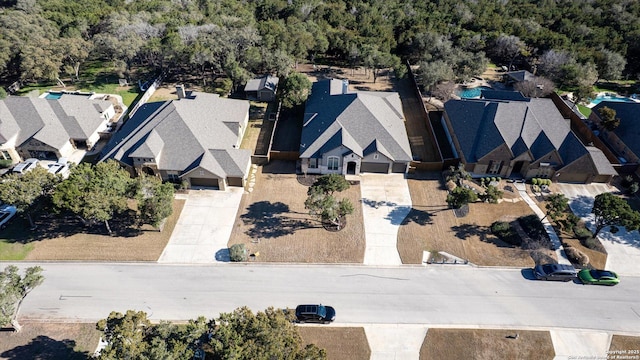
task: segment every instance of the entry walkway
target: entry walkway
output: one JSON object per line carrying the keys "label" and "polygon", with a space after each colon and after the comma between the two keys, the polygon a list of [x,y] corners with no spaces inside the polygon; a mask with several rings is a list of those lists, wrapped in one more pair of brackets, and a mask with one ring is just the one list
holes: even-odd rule
{"label": "entry walkway", "polygon": [[365,229],[366,247],[364,261],[364,265],[398,265],[402,264],[397,248],[397,236],[400,225],[410,211],[412,206],[410,194],[407,182],[403,174],[361,174],[360,179],[364,225]]}
{"label": "entry walkway", "polygon": [[227,245],[244,190],[243,188],[229,187],[226,191],[212,190],[190,190],[186,198],[186,202],[168,243],[157,262],[163,263],[205,263],[226,262],[230,261]]}
{"label": "entry walkway", "polygon": [[522,198],[529,206],[540,219],[551,241],[553,248],[556,252],[558,263],[563,264],[571,265],[571,262],[568,260],[561,242],[553,227],[547,218],[545,218],[545,214],[531,198],[526,191],[526,184],[522,183],[514,183],[515,186],[519,193]]}

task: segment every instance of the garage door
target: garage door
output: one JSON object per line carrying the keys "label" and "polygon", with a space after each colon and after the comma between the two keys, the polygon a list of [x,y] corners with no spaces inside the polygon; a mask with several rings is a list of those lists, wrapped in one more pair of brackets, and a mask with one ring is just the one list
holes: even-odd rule
{"label": "garage door", "polygon": [[243,183],[242,178],[238,177],[228,177],[227,180],[229,186],[233,186],[242,187],[243,185]]}
{"label": "garage door", "polygon": [[206,178],[192,178],[190,179],[191,183],[191,186],[210,187],[217,187],[219,186],[218,181],[218,179]]}
{"label": "garage door", "polygon": [[588,179],[590,175],[588,174],[581,173],[577,173],[563,172],[557,177],[557,181],[559,182],[574,183],[585,183]]}
{"label": "garage door", "polygon": [[381,173],[388,173],[389,164],[387,163],[379,163],[361,162],[360,172]]}
{"label": "garage door", "polygon": [[405,173],[405,172],[407,168],[407,164],[405,163],[393,163],[392,168],[392,172],[395,173]]}

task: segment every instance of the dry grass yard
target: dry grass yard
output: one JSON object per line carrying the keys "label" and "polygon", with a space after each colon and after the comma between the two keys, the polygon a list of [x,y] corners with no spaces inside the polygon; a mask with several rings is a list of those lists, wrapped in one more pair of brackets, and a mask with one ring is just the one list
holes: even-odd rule
{"label": "dry grass yard", "polygon": [[[520,216],[532,214],[532,210],[522,201],[496,204],[478,203],[470,204],[470,213],[465,217],[457,218],[447,205],[446,200],[447,193],[442,186],[440,173],[418,173],[408,180],[413,206],[409,215],[398,231],[398,250],[404,264],[421,264],[423,251],[444,251],[478,265],[495,266],[508,266],[529,267],[534,265],[534,261],[527,251],[503,242],[490,233],[490,225],[497,220],[510,221]],[[554,257],[553,251],[544,251],[547,256]]]}
{"label": "dry grass yard", "polygon": [[100,336],[100,332],[96,330],[96,325],[92,323],[34,323],[24,322],[22,331],[18,333],[7,331],[0,332],[0,359],[48,359],[85,360],[96,350]]}
{"label": "dry grass yard", "polygon": [[239,243],[244,243],[251,254],[259,254],[254,261],[273,262],[333,263],[362,263],[364,257],[365,243],[360,190],[359,185],[353,185],[345,192],[337,194],[338,198],[349,198],[354,206],[354,214],[347,216],[347,225],[343,230],[335,232],[326,231],[317,219],[311,216],[304,207],[308,187],[300,184],[295,174],[295,163],[274,161],[263,167],[259,167],[256,176],[256,183],[253,191],[244,195],[240,207],[229,242],[229,246]]}
{"label": "dry grass yard", "polygon": [[[471,329],[436,329],[432,328],[428,330],[420,352],[420,360],[442,359],[453,360],[464,360],[469,359],[482,360],[505,359],[522,360],[529,359],[533,360],[548,359],[554,359],[555,353],[549,332],[543,331],[501,330]],[[513,338],[517,332],[517,339]]]}
{"label": "dry grass yard", "polygon": [[305,345],[312,343],[326,350],[328,360],[370,360],[371,353],[364,328],[358,327],[333,327],[311,326],[299,326],[297,329],[302,338]]}
{"label": "dry grass yard", "polygon": [[[613,335],[609,350],[610,351],[619,351],[621,355],[640,355],[637,351],[640,351],[640,337],[635,336],[631,336]],[[630,351],[636,351],[633,353]]]}
{"label": "dry grass yard", "polygon": [[78,221],[70,224],[62,224],[52,229],[46,229],[41,225],[36,231],[43,233],[41,238],[31,243],[34,248],[27,256],[25,260],[85,260],[108,261],[154,261],[158,259],[170,238],[184,205],[185,200],[174,200],[173,207],[173,213],[167,220],[161,232],[149,229],[138,230],[126,229],[119,232],[113,224],[115,236],[104,235],[103,226],[95,233],[80,232],[84,230]]}

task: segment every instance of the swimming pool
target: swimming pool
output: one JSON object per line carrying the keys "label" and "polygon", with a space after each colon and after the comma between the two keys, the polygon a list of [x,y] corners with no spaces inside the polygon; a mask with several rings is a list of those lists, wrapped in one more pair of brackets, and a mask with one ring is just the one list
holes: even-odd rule
{"label": "swimming pool", "polygon": [[462,98],[479,98],[481,95],[481,91],[484,90],[492,90],[492,88],[485,86],[482,86],[478,87],[465,89],[461,89],[457,91],[457,95],[461,97]]}
{"label": "swimming pool", "polygon": [[61,98],[63,94],[61,93],[47,93],[47,96],[46,94],[45,99],[51,99],[56,100]]}
{"label": "swimming pool", "polygon": [[598,95],[597,97],[590,102],[589,107],[592,107],[598,104],[603,101],[620,102],[626,102],[630,103],[635,102],[633,99],[616,95]]}

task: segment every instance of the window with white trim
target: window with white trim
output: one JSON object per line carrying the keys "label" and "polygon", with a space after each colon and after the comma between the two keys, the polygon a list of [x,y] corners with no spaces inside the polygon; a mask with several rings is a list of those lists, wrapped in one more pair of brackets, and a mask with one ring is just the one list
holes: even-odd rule
{"label": "window with white trim", "polygon": [[309,168],[314,168],[314,169],[318,167],[318,163],[316,158],[310,158],[309,161]]}
{"label": "window with white trim", "polygon": [[378,160],[379,158],[379,154],[374,154],[373,158],[374,160]]}
{"label": "window with white trim", "polygon": [[173,174],[169,173],[171,174],[167,174],[168,180],[171,182],[179,182],[179,176],[177,174]]}
{"label": "window with white trim", "polygon": [[339,166],[339,158],[335,156],[330,156],[332,157],[328,157],[327,162],[328,167],[327,165],[328,170],[338,170]]}

